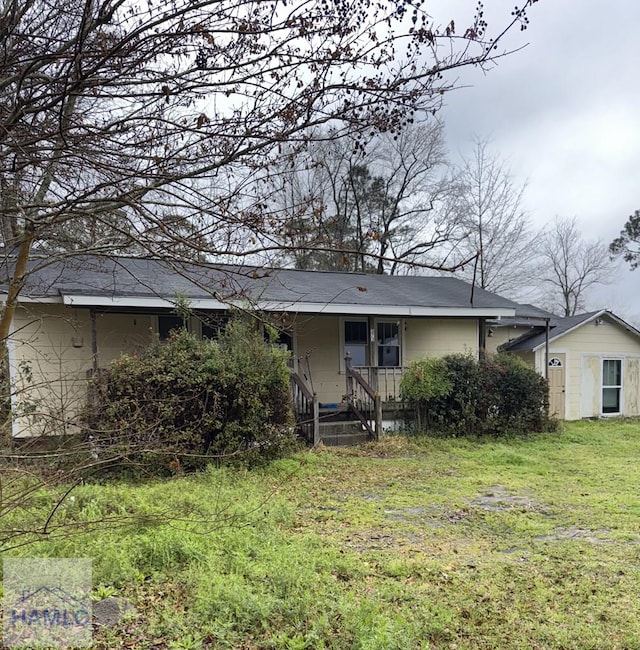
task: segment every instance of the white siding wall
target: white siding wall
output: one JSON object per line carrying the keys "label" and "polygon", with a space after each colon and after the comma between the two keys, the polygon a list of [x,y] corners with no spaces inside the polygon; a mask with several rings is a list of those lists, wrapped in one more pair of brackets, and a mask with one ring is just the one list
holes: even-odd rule
{"label": "white siding wall", "polygon": [[[13,434],[28,435],[77,432],[78,412],[86,405],[86,372],[92,368],[91,325],[89,309],[74,309],[60,305],[34,305],[20,308],[15,316],[11,350],[12,375],[16,382],[15,398],[18,415]],[[342,319],[337,316],[299,316],[295,323],[295,351],[298,358],[298,369],[308,374],[320,401],[326,403],[339,403],[346,389],[342,360]],[[441,356],[451,353],[478,354],[478,323],[476,319],[449,319],[415,318],[401,320],[402,365],[426,356]],[[97,314],[96,321],[99,366],[104,367],[122,352],[135,352],[149,344],[155,330],[155,318],[149,315]],[[28,379],[27,367],[32,375]]]}
{"label": "white siding wall", "polygon": [[[296,325],[296,353],[300,360],[299,370],[306,371],[305,355],[308,355],[311,381],[321,403],[339,403],[346,391],[345,378],[342,368],[342,335],[341,330],[343,319],[336,316],[318,316],[306,318],[299,316]],[[478,323],[476,319],[449,319],[415,318],[413,319],[401,319],[402,331],[402,364],[407,365],[410,361],[425,357],[435,357],[453,353],[469,353],[477,357],[478,351]]]}
{"label": "white siding wall", "polygon": [[[26,436],[31,435],[74,433],[78,431],[78,416],[86,402],[86,376],[93,365],[91,323],[88,309],[76,309],[54,304],[21,306],[16,312],[9,349],[11,372],[14,386],[13,405],[17,416],[14,422],[14,435]],[[132,352],[150,343],[153,316],[135,316],[116,314],[98,314],[96,319],[99,365],[104,367],[122,352]]]}
{"label": "white siding wall", "polygon": [[76,423],[79,410],[84,404],[86,371],[91,368],[91,337],[88,310],[73,310],[59,305],[33,306],[18,308],[14,320],[10,348],[10,360],[14,391],[13,400],[14,411],[17,415],[14,422],[14,435],[35,435],[55,433],[72,433],[77,431]]}

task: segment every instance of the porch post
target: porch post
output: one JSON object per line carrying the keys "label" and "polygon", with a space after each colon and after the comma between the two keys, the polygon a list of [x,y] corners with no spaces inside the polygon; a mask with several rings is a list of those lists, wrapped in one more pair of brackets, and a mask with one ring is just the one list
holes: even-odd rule
{"label": "porch post", "polygon": [[91,308],[90,311],[91,337],[92,365],[93,372],[96,373],[99,367],[98,351],[97,336],[97,326],[96,313],[95,309]]}
{"label": "porch post", "polygon": [[353,395],[353,379],[351,375],[351,356],[348,351],[345,355],[345,368],[346,390],[346,398],[349,403]]}
{"label": "porch post", "polygon": [[374,403],[375,413],[375,426],[376,440],[380,441],[383,437],[382,420],[382,401],[379,393],[376,390]]}
{"label": "porch post", "polygon": [[478,320],[479,330],[479,359],[481,360],[486,358],[486,321],[483,317]]}
{"label": "porch post", "polygon": [[545,365],[544,376],[547,381],[548,379],[549,355],[549,331],[550,319],[546,317],[545,322]]}
{"label": "porch post", "polygon": [[318,398],[316,393],[313,393],[312,409],[313,413],[313,446],[315,447],[319,444],[320,440],[320,431],[319,408],[319,403]]}

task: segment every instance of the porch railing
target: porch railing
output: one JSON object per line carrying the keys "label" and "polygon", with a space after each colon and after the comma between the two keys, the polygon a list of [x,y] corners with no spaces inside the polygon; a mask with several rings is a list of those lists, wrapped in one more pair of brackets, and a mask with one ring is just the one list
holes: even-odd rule
{"label": "porch railing", "polygon": [[351,364],[351,356],[347,353],[345,360],[346,388],[346,398],[349,409],[353,412],[372,437],[377,440],[382,438],[382,401],[380,395]]}
{"label": "porch railing", "polygon": [[317,395],[311,391],[302,378],[297,372],[291,370],[290,375],[294,414],[298,430],[307,440],[315,446],[320,442],[319,405]]}
{"label": "porch railing", "polygon": [[354,368],[363,378],[373,390],[379,394],[383,403],[399,403],[402,401],[400,387],[401,380],[403,371],[403,367],[387,367],[363,366]]}

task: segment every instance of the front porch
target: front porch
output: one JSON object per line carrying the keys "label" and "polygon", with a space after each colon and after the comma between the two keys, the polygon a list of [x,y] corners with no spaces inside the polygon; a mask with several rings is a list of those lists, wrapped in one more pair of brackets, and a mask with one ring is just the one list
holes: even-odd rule
{"label": "front porch", "polygon": [[314,446],[322,442],[326,444],[345,445],[381,439],[384,434],[384,425],[388,422],[390,426],[406,417],[407,405],[401,400],[400,385],[403,367],[352,366],[351,356],[348,352],[345,356],[344,391],[341,401],[334,403],[321,403],[307,381],[304,375],[292,370],[291,379],[294,413],[298,430],[301,436]]}

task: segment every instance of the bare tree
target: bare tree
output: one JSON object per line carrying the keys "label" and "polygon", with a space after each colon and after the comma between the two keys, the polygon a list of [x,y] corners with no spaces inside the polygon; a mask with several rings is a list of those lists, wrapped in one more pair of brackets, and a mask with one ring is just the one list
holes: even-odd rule
{"label": "bare tree", "polygon": [[440,268],[442,264],[436,256],[428,256],[452,236],[456,226],[444,210],[438,209],[445,199],[455,194],[457,188],[449,177],[442,123],[434,121],[427,124],[409,126],[397,134],[385,133],[360,146],[354,139],[332,140],[315,144],[302,157],[298,152],[286,162],[279,181],[282,187],[279,199],[290,216],[281,234],[297,268],[318,268],[394,274],[405,271],[416,265]]}
{"label": "bare tree", "polygon": [[540,257],[539,277],[544,291],[540,301],[547,304],[551,310],[558,310],[565,316],[573,315],[584,308],[588,290],[595,285],[611,282],[614,265],[610,257],[607,245],[601,240],[588,241],[583,239],[578,228],[576,218],[568,219],[556,218],[554,222],[545,228],[539,236],[538,253]]}
{"label": "bare tree", "polygon": [[636,210],[628,219],[618,237],[612,241],[609,247],[610,252],[615,255],[622,255],[624,260],[629,263],[631,269],[636,269],[640,263],[640,210]]}
{"label": "bare tree", "polygon": [[[505,52],[497,49],[501,37],[511,25],[527,25],[526,9],[536,0],[527,0],[490,39],[480,8],[459,37],[452,22],[441,28],[417,3],[332,0],[304,3],[210,0],[174,0],[169,4],[114,0],[7,0],[0,6],[0,187],[2,191],[1,231],[12,262],[5,305],[0,320],[0,340],[6,340],[30,258],[65,253],[122,251],[128,248],[157,250],[158,232],[188,249],[215,255],[267,254],[282,247],[269,238],[281,216],[267,210],[264,193],[254,182],[279,159],[284,143],[308,140],[315,126],[331,125],[335,136],[397,130],[417,112],[437,109],[443,92],[452,87],[444,75],[463,65],[482,65]],[[78,245],[62,246],[58,238],[88,228],[88,237],[74,237]],[[191,221],[191,227],[176,229],[167,223],[167,214]]]}
{"label": "bare tree", "polygon": [[498,155],[491,152],[489,141],[476,138],[472,155],[464,160],[457,174],[460,191],[453,199],[454,203],[450,210],[458,213],[458,221],[462,230],[459,241],[453,243],[452,253],[458,261],[471,260],[458,273],[467,280],[484,289],[515,297],[530,283],[535,253],[532,244],[534,236],[529,227],[529,219],[523,204],[523,197],[526,185],[517,183],[505,161]]}

